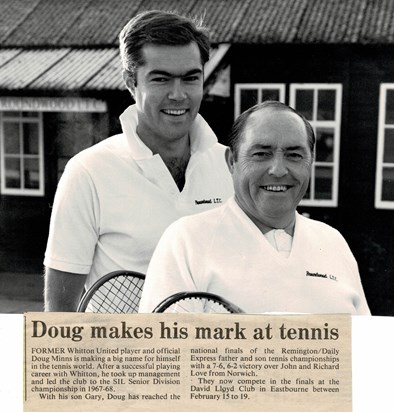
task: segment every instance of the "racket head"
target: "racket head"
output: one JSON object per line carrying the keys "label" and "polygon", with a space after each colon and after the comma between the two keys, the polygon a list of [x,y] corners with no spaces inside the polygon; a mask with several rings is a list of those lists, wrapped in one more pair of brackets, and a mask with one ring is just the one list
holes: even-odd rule
{"label": "racket head", "polygon": [[244,313],[243,310],[231,302],[216,294],[208,292],[200,292],[196,291],[190,292],[185,291],[176,293],[163,300],[153,311],[153,313],[233,313]]}
{"label": "racket head", "polygon": [[77,312],[108,313],[134,313],[138,312],[138,308],[143,286],[145,279],[145,275],[139,272],[122,270],[118,270],[109,273],[97,280],[85,293],[82,297],[78,306]]}

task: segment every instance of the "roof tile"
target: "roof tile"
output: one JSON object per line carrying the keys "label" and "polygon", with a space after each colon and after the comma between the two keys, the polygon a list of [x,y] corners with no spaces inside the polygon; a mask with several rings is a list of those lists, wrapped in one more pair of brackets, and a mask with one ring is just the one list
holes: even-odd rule
{"label": "roof tile", "polygon": [[[20,53],[10,60],[0,68],[0,77],[1,87],[5,89],[23,89],[28,87],[35,79],[39,77],[61,58],[69,52],[69,49],[62,49],[60,50],[27,50]],[[9,50],[1,50],[1,55],[9,53]]]}
{"label": "roof tile", "polygon": [[[24,19],[10,32],[8,37],[4,41],[4,45],[18,46],[31,45],[31,46],[56,45],[60,37],[69,30],[76,18],[83,13],[90,0],[69,0],[65,1],[61,0],[41,0],[36,3],[35,7],[31,9],[24,15]],[[27,5],[30,1],[26,0],[23,2]],[[4,0],[6,4],[11,0]]]}
{"label": "roof tile", "polygon": [[67,46],[71,44],[83,46],[94,46],[98,45],[103,46],[116,45],[119,32],[129,19],[136,14],[140,6],[140,1],[123,1],[115,0],[115,2],[106,0],[93,0],[87,6],[83,13],[78,16],[68,30],[62,34],[58,41],[58,45],[63,46]]}
{"label": "roof tile", "polygon": [[10,49],[0,50],[0,67],[2,66],[12,59],[17,55],[22,52],[22,51],[23,50],[15,48],[17,49]]}
{"label": "roof tile", "polygon": [[124,90],[117,44],[118,33],[131,17],[140,11],[155,8],[178,11],[193,16],[205,16],[204,23],[210,30],[212,43],[270,44],[291,43],[318,44],[394,44],[394,0],[388,0],[213,0],[110,0],[0,0],[0,87],[4,90],[34,89],[65,90]]}
{"label": "roof tile", "polygon": [[363,23],[364,23],[360,28],[360,33],[359,38],[361,43],[390,43],[394,42],[394,2],[391,0],[379,0],[379,2],[369,1],[366,6]]}
{"label": "roof tile", "polygon": [[353,35],[360,32],[363,12],[364,11],[368,0],[348,0],[344,2],[343,0],[326,0],[317,2],[308,2],[305,12],[296,37],[295,41],[301,43],[352,43],[357,41],[357,36]]}
{"label": "roof tile", "polygon": [[79,46],[83,47],[116,46],[118,33],[130,18],[140,11],[154,8],[177,11],[192,15],[205,15],[205,23],[210,29],[213,43],[231,42],[236,43],[343,43],[385,44],[394,42],[394,2],[389,0],[242,0],[68,0],[0,0],[0,41],[3,46],[57,47]]}
{"label": "roof tile", "polygon": [[25,0],[16,0],[12,1],[6,0],[0,2],[0,44],[4,44],[4,43],[7,38],[23,21],[30,12],[34,9],[36,5],[40,0],[32,0],[28,2]]}
{"label": "roof tile", "polygon": [[123,81],[122,72],[122,67],[119,56],[117,54],[116,57],[112,58],[105,66],[88,81],[84,87],[84,89],[89,90],[125,90],[125,85]]}
{"label": "roof tile", "polygon": [[35,82],[30,85],[31,88],[60,89],[72,90],[85,89],[85,84],[113,59],[118,59],[118,54],[117,49],[87,49],[71,50],[66,54],[48,71],[38,78]]}

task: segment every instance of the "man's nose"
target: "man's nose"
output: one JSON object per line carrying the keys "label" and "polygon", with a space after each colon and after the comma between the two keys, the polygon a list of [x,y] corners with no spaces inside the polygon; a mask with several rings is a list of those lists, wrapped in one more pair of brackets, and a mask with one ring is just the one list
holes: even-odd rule
{"label": "man's nose", "polygon": [[273,156],[270,167],[268,171],[269,175],[271,175],[277,177],[282,177],[288,174],[288,170],[286,164],[286,162],[282,154],[277,154]]}
{"label": "man's nose", "polygon": [[182,84],[182,80],[177,78],[175,78],[171,83],[171,87],[168,95],[169,99],[174,100],[184,100],[186,97],[186,93],[184,88]]}

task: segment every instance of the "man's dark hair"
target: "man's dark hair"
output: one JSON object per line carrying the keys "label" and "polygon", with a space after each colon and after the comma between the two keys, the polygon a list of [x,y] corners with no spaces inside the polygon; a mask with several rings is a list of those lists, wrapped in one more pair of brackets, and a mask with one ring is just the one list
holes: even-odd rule
{"label": "man's dark hair", "polygon": [[267,108],[271,108],[280,111],[287,111],[295,114],[301,118],[306,128],[307,138],[312,157],[314,153],[315,141],[315,133],[310,123],[303,115],[292,108],[280,102],[268,100],[254,106],[243,112],[235,121],[230,132],[228,140],[228,144],[232,152],[233,152],[234,160],[237,160],[239,148],[248,119],[254,113]]}
{"label": "man's dark hair", "polygon": [[199,20],[190,18],[171,12],[156,10],[151,10],[140,13],[128,22],[119,35],[119,45],[123,68],[135,83],[136,77],[136,70],[144,64],[142,53],[142,49],[144,45],[149,44],[179,46],[187,45],[193,42],[197,43],[200,53],[202,66],[208,61],[210,44],[208,31],[202,24],[202,19]]}

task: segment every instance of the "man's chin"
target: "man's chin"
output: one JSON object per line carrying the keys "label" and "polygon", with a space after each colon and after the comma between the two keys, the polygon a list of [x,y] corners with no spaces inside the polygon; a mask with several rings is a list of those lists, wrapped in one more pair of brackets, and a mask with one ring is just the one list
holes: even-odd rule
{"label": "man's chin", "polygon": [[269,219],[276,219],[274,220],[280,219],[291,214],[295,212],[295,210],[291,207],[279,202],[278,203],[274,203],[267,206],[267,203],[265,202],[264,206],[261,206],[261,215]]}
{"label": "man's chin", "polygon": [[177,125],[171,124],[163,125],[163,132],[166,132],[167,135],[173,139],[180,139],[184,137],[189,135],[190,128],[190,124],[189,123],[185,124],[184,123]]}

